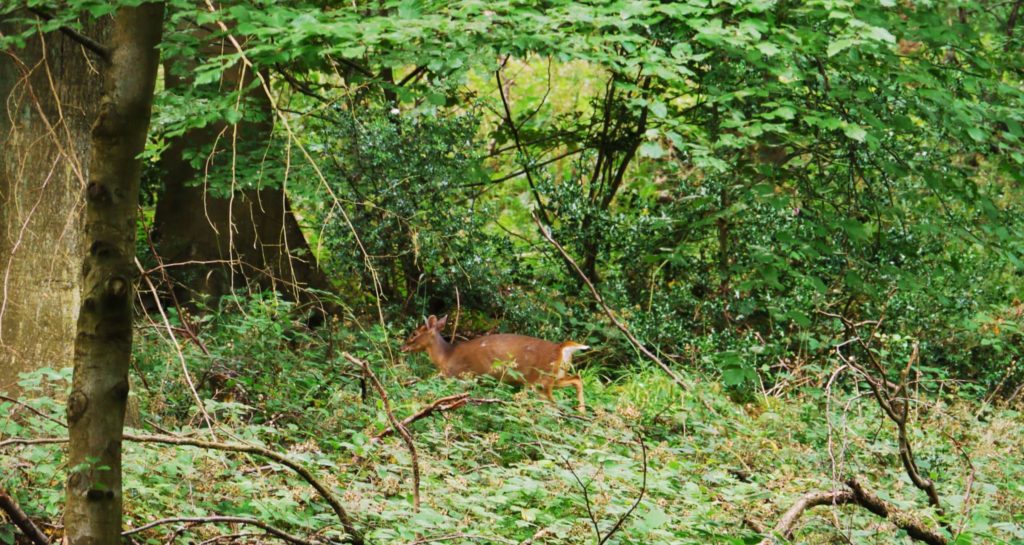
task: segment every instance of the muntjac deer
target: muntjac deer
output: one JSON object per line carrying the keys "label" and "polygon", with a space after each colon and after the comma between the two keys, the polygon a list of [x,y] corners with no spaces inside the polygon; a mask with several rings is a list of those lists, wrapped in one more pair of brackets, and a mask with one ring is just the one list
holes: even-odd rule
{"label": "muntjac deer", "polygon": [[573,386],[576,390],[578,403],[577,409],[581,412],[585,411],[583,384],[579,377],[567,375],[565,369],[570,364],[573,353],[590,347],[574,342],[556,343],[528,336],[505,334],[487,335],[453,345],[446,341],[441,335],[447,316],[438,319],[431,315],[425,323],[414,331],[401,348],[401,352],[418,352],[425,351],[444,377],[456,377],[466,374],[477,376],[489,375],[503,382],[519,385],[527,384],[540,386],[545,397],[554,404],[552,393],[554,388]]}

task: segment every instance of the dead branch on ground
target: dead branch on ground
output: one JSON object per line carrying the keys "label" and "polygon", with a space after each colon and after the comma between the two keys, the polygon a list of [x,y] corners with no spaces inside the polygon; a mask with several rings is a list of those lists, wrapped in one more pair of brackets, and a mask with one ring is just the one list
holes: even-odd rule
{"label": "dead branch on ground", "polygon": [[251,525],[261,528],[268,534],[288,542],[300,545],[317,545],[314,542],[288,533],[257,519],[237,516],[208,516],[206,517],[174,517],[162,519],[148,523],[142,526],[125,531],[121,535],[125,537],[162,525],[183,522],[193,525],[200,524],[231,523]]}
{"label": "dead branch on ground", "polygon": [[[401,421],[402,426],[408,428],[412,423],[436,413],[451,411],[462,407],[468,404],[480,404],[503,403],[502,400],[490,398],[471,398],[469,393],[465,392],[440,398],[411,415]],[[395,430],[394,424],[371,438],[371,443],[375,443],[392,434]]]}
{"label": "dead branch on ground", "polygon": [[[930,545],[948,545],[949,541],[942,533],[928,526],[912,513],[898,509],[863,486],[857,479],[849,478],[845,483],[849,489],[821,492],[811,492],[798,499],[784,514],[776,524],[769,535],[763,539],[758,545],[773,545],[780,538],[790,540],[800,518],[808,509],[820,506],[829,505],[835,506],[848,504],[857,505],[888,521],[898,528],[904,530],[912,538]],[[754,526],[760,526],[758,522]]]}
{"label": "dead branch on ground", "polygon": [[418,457],[412,437],[402,422],[398,421],[391,409],[389,399],[386,391],[367,361],[359,359],[346,352],[342,354],[345,359],[354,364],[359,365],[370,379],[371,383],[381,397],[386,414],[393,428],[397,429],[410,452],[412,465],[413,487],[413,505],[415,511],[419,511],[420,503],[420,478]]}
{"label": "dead branch on ground", "polygon": [[7,494],[4,490],[0,489],[0,510],[6,513],[14,525],[18,528],[36,545],[50,545],[49,539],[34,523],[11,496]]}
{"label": "dead branch on ground", "polygon": [[[125,433],[123,440],[140,443],[151,443],[198,447],[200,448],[257,455],[268,458],[289,468],[314,488],[317,492],[328,504],[337,516],[347,534],[347,540],[354,545],[364,545],[365,541],[361,532],[357,530],[348,514],[335,494],[331,491],[304,466],[279,453],[256,445],[239,443],[222,443],[172,435],[139,435]],[[0,448],[11,445],[22,445],[67,443],[68,437],[50,437],[29,439],[13,438],[0,442]]]}

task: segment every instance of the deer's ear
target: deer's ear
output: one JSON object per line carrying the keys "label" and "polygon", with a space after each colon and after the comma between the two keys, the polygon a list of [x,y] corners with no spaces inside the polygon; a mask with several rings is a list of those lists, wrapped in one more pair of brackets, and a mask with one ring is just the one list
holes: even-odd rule
{"label": "deer's ear", "polygon": [[443,316],[443,317],[436,321],[436,326],[435,324],[436,329],[441,330],[445,327],[447,318],[447,315]]}
{"label": "deer's ear", "polygon": [[436,325],[437,320],[436,316],[432,315],[426,319],[425,323],[428,328],[432,328]]}

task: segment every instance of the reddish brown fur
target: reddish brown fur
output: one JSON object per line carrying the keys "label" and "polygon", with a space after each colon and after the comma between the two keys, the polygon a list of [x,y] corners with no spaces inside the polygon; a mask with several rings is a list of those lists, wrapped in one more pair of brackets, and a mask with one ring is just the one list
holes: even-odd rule
{"label": "reddish brown fur", "polygon": [[[521,385],[528,384],[542,386],[545,397],[553,402],[552,392],[554,388],[573,386],[577,390],[578,410],[582,413],[585,409],[582,380],[577,376],[567,376],[563,369],[563,350],[568,348],[572,351],[587,348],[575,342],[556,343],[533,337],[509,334],[487,335],[453,345],[444,340],[440,333],[446,324],[446,316],[439,319],[430,315],[425,324],[412,333],[401,349],[404,353],[426,351],[443,376],[449,377],[489,375],[506,383]],[[504,363],[508,365],[494,365]]]}

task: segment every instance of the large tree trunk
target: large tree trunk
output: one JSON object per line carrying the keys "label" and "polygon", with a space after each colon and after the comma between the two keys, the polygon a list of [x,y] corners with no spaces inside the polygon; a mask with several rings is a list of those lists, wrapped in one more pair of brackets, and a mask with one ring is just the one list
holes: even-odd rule
{"label": "large tree trunk", "polygon": [[[0,55],[0,237],[0,391],[13,391],[19,373],[45,367],[70,367],[80,294],[79,266],[84,253],[81,228],[84,187],[88,178],[89,129],[99,109],[101,90],[92,67],[98,62],[80,45],[59,32],[31,37],[25,47],[14,51],[14,55]],[[105,39],[108,23],[89,21],[82,31],[101,40]],[[0,29],[7,36],[22,32],[25,28],[4,22]]]}
{"label": "large tree trunk", "polygon": [[[167,269],[178,283],[213,300],[253,283],[264,289],[273,289],[304,303],[312,303],[317,299],[309,295],[307,288],[330,291],[329,281],[319,268],[296,219],[281,180],[272,180],[269,188],[237,190],[229,197],[214,196],[208,190],[203,176],[231,172],[234,166],[264,160],[274,163],[284,159],[275,156],[271,140],[274,112],[263,88],[258,85],[245,97],[262,115],[262,121],[245,120],[233,127],[222,123],[192,131],[172,141],[160,161],[163,172],[164,189],[158,199],[154,224],[154,237],[161,260],[166,264],[188,264]],[[251,86],[256,78],[252,70],[239,62],[225,70],[220,83],[225,93]],[[199,55],[209,57],[233,50],[231,44],[210,38],[205,30],[194,30],[198,38],[207,41]],[[192,85],[191,76],[179,77],[169,61],[164,65],[168,90]],[[208,168],[198,172],[186,158],[186,151],[212,147],[205,162]],[[175,59],[176,64],[190,66],[195,59]],[[238,180],[238,185],[252,184],[252,180]],[[178,292],[179,300],[192,294]],[[263,73],[266,82],[270,75]]]}
{"label": "large tree trunk", "polygon": [[85,228],[86,256],[81,269],[83,294],[75,338],[73,386],[67,405],[69,432],[67,499],[64,520],[69,545],[107,545],[120,543],[122,504],[121,469],[121,442],[129,387],[128,374],[132,345],[133,294],[136,276],[135,239],[141,169],[139,155],[144,147],[150,116],[159,57],[157,47],[160,41],[164,8],[162,3],[119,9],[114,20],[107,62],[99,64],[104,82],[99,114],[92,128],[90,172],[86,189]]}

